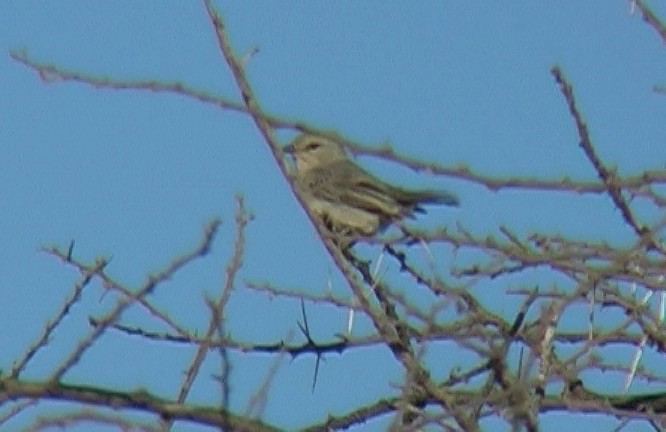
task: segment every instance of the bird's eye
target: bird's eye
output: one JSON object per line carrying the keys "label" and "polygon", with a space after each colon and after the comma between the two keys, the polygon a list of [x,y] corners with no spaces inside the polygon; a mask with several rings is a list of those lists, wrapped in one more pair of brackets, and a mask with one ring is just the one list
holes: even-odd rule
{"label": "bird's eye", "polygon": [[321,146],[321,144],[317,142],[310,142],[306,147],[306,151],[307,149],[309,151],[314,150]]}

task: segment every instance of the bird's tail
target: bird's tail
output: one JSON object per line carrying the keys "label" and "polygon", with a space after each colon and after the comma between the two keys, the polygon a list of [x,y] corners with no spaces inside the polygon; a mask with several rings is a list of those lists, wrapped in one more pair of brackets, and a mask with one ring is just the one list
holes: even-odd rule
{"label": "bird's tail", "polygon": [[412,191],[396,188],[391,195],[402,205],[406,207],[411,207],[414,211],[423,212],[423,209],[418,206],[421,204],[439,204],[451,206],[459,206],[459,200],[457,196],[447,191],[437,190],[430,190]]}
{"label": "bird's tail", "polygon": [[422,191],[416,192],[417,198],[415,204],[441,204],[451,206],[459,206],[459,200],[457,196],[447,191],[438,191],[430,190],[428,191]]}

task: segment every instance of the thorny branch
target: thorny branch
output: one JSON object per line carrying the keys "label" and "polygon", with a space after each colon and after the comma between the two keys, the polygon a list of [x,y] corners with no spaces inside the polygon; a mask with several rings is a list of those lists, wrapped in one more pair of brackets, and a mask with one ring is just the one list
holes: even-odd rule
{"label": "thorny branch", "polygon": [[[47,249],[49,253],[76,269],[82,275],[52,320],[7,373],[0,376],[0,402],[19,401],[0,423],[30,408],[36,400],[47,399],[150,412],[159,417],[167,429],[177,419],[234,430],[278,430],[250,415],[261,414],[278,363],[277,359],[246,415],[235,414],[229,407],[231,369],[227,354],[232,350],[245,355],[269,354],[274,356],[339,355],[382,345],[403,369],[406,379],[400,394],[369,402],[344,414],[330,415],[304,430],[345,429],[387,415],[395,415],[395,428],[433,424],[449,429],[479,430],[482,419],[500,416],[518,429],[537,430],[539,414],[551,411],[610,414],[623,420],[648,419],[657,428],[661,416],[666,413],[666,393],[630,395],[603,394],[586,387],[581,377],[588,371],[629,372],[629,366],[604,360],[600,353],[605,346],[642,347],[661,360],[666,353],[666,338],[663,334],[663,315],[636,293],[666,292],[666,254],[663,242],[666,219],[648,227],[627,197],[646,200],[663,211],[666,199],[658,190],[666,183],[666,171],[663,166],[629,176],[621,176],[604,162],[592,140],[571,85],[557,66],[552,71],[577,129],[581,147],[600,181],[508,177],[503,179],[478,174],[465,166],[447,167],[398,155],[389,145],[370,150],[331,131],[317,131],[304,122],[290,121],[263,111],[245,75],[244,64],[231,48],[223,18],[210,1],[203,1],[222,55],[232,72],[243,102],[236,102],[178,82],[124,81],[81,73],[31,59],[26,53],[14,51],[12,58],[37,72],[45,82],[68,81],[115,90],[137,90],[181,95],[253,118],[289,185],[292,181],[274,133],[279,127],[335,135],[355,153],[383,157],[411,168],[471,182],[495,191],[508,188],[608,195],[638,239],[632,245],[617,245],[542,233],[524,237],[504,226],[499,228],[500,236],[472,234],[461,224],[454,228],[425,232],[410,228],[409,235],[429,248],[440,247],[452,253],[473,253],[474,259],[452,266],[445,275],[434,274],[443,267],[430,253],[426,268],[414,256],[414,243],[403,238],[377,239],[415,289],[429,298],[427,306],[415,301],[393,282],[374,275],[365,262],[339,250],[311,219],[327,249],[355,296],[355,303],[328,295],[300,294],[265,283],[247,283],[249,288],[276,297],[362,312],[374,324],[374,332],[362,337],[339,336],[317,342],[309,332],[305,343],[284,342],[261,343],[236,340],[225,332],[225,315],[245,250],[244,229],[250,218],[239,198],[233,251],[219,296],[209,301],[211,319],[203,337],[169,319],[168,313],[151,303],[147,296],[189,263],[208,252],[220,222],[209,224],[199,245],[147,279],[135,292],[104,272],[109,260],[100,259],[88,265],[73,256],[73,250]],[[145,391],[121,391],[64,383],[62,378],[109,329],[143,340],[193,345],[197,348],[175,400],[164,399]],[[99,281],[120,298],[107,314],[91,320],[92,328],[44,382],[23,380],[23,372],[38,351],[46,349],[49,339],[92,281]],[[217,349],[221,359],[221,403],[203,407],[185,402],[207,352]],[[441,346],[468,354],[476,360],[449,370],[447,376],[434,375],[422,353]],[[140,304],[150,316],[167,325],[168,331],[157,333],[123,324],[119,319],[130,304]],[[603,325],[591,318],[588,328],[563,329],[562,322],[568,312],[587,307],[613,317],[613,325]],[[506,294],[522,299],[519,311],[501,313],[473,290],[481,286],[485,289],[505,289]],[[666,40],[666,32],[659,18],[640,0],[633,0],[646,22]],[[635,378],[664,386],[666,376],[643,367],[635,372]],[[549,284],[526,282],[525,274],[538,271],[548,276]],[[522,352],[519,363],[511,359],[511,352],[517,346]],[[557,384],[560,392],[550,390]]]}

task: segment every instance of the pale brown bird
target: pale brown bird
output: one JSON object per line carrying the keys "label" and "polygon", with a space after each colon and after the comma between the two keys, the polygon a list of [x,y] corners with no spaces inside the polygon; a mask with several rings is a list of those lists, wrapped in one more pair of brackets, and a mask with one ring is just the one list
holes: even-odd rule
{"label": "pale brown bird", "polygon": [[457,206],[459,202],[457,196],[445,191],[423,190],[408,190],[388,184],[369,173],[348,158],[341,144],[333,140],[312,134],[302,133],[283,149],[294,157],[296,168],[295,183],[304,201],[311,211],[345,248],[351,246],[359,236],[372,236],[383,230],[389,225],[405,217],[411,217],[417,212],[424,213],[421,204],[438,204]]}

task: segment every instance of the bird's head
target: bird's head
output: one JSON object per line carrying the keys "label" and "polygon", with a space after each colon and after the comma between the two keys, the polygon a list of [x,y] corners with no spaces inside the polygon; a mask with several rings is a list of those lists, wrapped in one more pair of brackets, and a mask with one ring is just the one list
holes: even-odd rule
{"label": "bird's head", "polygon": [[302,174],[314,168],[341,160],[348,159],[341,144],[333,140],[316,135],[307,133],[303,133],[296,137],[289,145],[285,146],[283,150],[287,153],[291,154],[294,159],[299,174]]}

